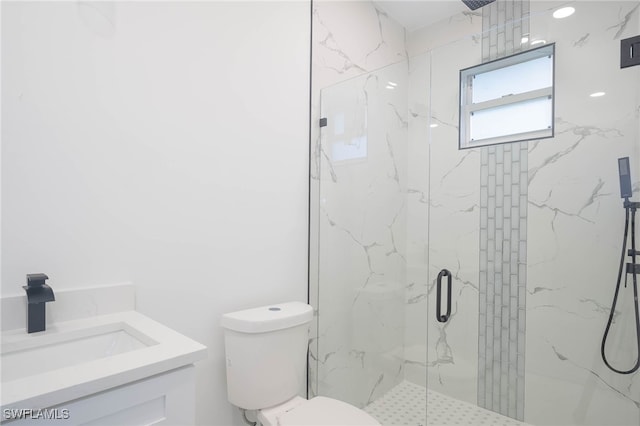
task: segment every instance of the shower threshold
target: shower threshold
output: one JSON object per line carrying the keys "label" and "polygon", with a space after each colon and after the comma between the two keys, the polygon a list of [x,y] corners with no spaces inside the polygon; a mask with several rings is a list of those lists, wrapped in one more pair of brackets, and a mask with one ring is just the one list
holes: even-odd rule
{"label": "shower threshold", "polygon": [[385,426],[397,425],[416,426],[445,426],[462,425],[485,426],[523,426],[527,424],[479,407],[464,401],[458,400],[416,384],[404,380],[385,394],[363,409]]}

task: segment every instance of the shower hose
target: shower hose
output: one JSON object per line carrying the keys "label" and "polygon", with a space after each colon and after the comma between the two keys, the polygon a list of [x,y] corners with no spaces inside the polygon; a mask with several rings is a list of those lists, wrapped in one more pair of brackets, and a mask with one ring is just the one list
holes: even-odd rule
{"label": "shower hose", "polygon": [[[638,294],[636,264],[636,254],[637,254],[635,242],[635,214],[639,204],[630,202],[627,199],[624,204],[626,213],[622,251],[615,292],[609,317],[603,337],[601,347],[601,352],[602,358],[607,367],[613,371],[620,374],[632,374],[640,368],[640,315],[638,301]],[[613,367],[606,358],[605,351],[606,342],[613,320],[623,274],[625,274],[625,288],[627,283],[627,276],[630,272],[632,276],[632,282],[634,294],[635,320],[638,357],[634,366],[628,370],[620,370]],[[625,253],[627,245],[627,239],[629,228],[629,222],[631,222],[631,249],[628,254],[631,258],[631,269],[625,272],[624,267]]]}

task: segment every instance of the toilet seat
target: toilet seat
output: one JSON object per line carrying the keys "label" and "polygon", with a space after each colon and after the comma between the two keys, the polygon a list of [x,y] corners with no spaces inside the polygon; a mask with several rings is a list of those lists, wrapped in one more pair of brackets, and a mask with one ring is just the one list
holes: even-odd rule
{"label": "toilet seat", "polygon": [[260,410],[258,414],[258,420],[265,426],[327,426],[331,425],[348,426],[354,425],[371,426],[378,426],[381,424],[367,413],[362,410],[344,402],[330,398],[319,396],[308,400],[298,397],[292,399],[281,405],[267,409]]}

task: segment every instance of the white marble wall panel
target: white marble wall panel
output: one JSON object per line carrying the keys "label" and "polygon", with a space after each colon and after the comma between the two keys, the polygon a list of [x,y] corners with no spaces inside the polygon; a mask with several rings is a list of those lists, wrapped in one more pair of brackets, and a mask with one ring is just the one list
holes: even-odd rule
{"label": "white marble wall panel", "polygon": [[[612,301],[621,247],[624,213],[619,195],[616,159],[623,156],[638,158],[640,151],[638,117],[640,70],[619,68],[619,39],[638,34],[638,2],[574,2],[575,16],[557,21],[546,14],[531,21],[531,33],[556,43],[556,136],[551,140],[529,144],[529,204],[526,372],[526,421],[535,424],[602,424],[637,425],[640,421],[640,379],[638,373],[626,376],[610,372],[600,359],[600,344]],[[622,289],[615,322],[608,343],[607,354],[615,365],[629,368],[636,359],[633,307],[630,287]],[[603,98],[590,98],[589,94],[598,91],[607,92]]]}
{"label": "white marble wall panel", "polygon": [[482,9],[476,9],[475,11],[467,10],[461,13],[457,14],[425,27],[416,30],[407,35],[407,49],[411,58],[418,56],[425,53],[448,45],[453,42],[468,38],[480,39],[482,30]]}

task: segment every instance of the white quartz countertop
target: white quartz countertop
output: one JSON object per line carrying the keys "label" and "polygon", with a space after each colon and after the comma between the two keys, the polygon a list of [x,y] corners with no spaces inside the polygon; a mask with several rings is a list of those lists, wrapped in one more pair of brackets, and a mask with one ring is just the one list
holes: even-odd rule
{"label": "white quartz countertop", "polygon": [[[108,389],[188,365],[206,357],[206,347],[199,343],[135,311],[127,311],[50,324],[46,331],[29,334],[23,329],[2,331],[2,356],[8,360],[3,363],[0,403],[2,409],[34,409],[51,407]],[[79,356],[78,361],[65,360],[65,350],[81,351],[75,342],[80,342],[86,346],[93,344],[85,339],[94,335],[109,336],[118,334],[136,343],[114,352],[110,346],[108,353],[86,355],[74,353],[68,355]],[[9,357],[20,364],[20,358],[33,355],[34,349],[44,356],[32,361],[33,370],[26,366],[27,373],[17,373],[4,368],[10,368]],[[48,353],[53,358],[47,359]]]}

